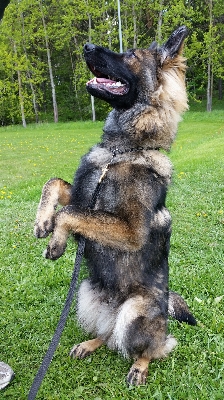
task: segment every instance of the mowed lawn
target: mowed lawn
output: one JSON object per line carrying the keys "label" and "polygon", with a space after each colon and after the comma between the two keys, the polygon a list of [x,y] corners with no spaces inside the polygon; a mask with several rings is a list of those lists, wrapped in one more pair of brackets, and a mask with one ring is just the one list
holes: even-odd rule
{"label": "mowed lawn", "polygon": [[[131,360],[126,360],[104,347],[85,360],[70,360],[69,351],[73,345],[88,338],[77,325],[75,317],[75,304],[71,311],[58,348],[37,397],[43,400],[70,400],[74,399],[97,400],[125,399],[220,400],[224,397],[223,377],[224,373],[224,320],[223,316],[224,294],[223,286],[224,264],[224,203],[224,111],[215,111],[211,113],[188,112],[180,125],[178,136],[169,155],[174,165],[174,174],[167,201],[167,205],[172,215],[173,223],[170,258],[170,287],[184,295],[199,324],[193,327],[170,320],[169,331],[177,338],[179,346],[165,360],[153,362],[150,366],[147,386],[126,387],[125,378],[131,365]],[[65,254],[58,260],[53,262],[42,257],[48,239],[37,240],[32,234],[35,215],[43,184],[55,175],[71,182],[81,156],[95,143],[100,140],[103,123],[85,122],[31,125],[25,129],[20,126],[0,128],[0,220],[1,224],[0,239],[1,262],[0,267],[0,360],[10,364],[17,376],[6,390],[0,392],[0,399],[25,400],[34,377],[51,340],[67,294],[75,256],[75,244],[70,240]],[[83,263],[80,279],[87,273]]]}

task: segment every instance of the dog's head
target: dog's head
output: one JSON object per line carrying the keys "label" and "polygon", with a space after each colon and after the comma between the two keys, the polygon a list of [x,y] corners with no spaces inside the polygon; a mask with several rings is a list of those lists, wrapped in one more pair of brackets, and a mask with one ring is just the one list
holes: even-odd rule
{"label": "dog's head", "polygon": [[117,109],[127,109],[133,106],[136,102],[148,104],[152,104],[153,94],[158,88],[161,82],[161,70],[173,67],[182,50],[184,40],[188,34],[187,27],[183,26],[175,30],[167,41],[160,48],[154,41],[149,48],[144,50],[138,49],[129,50],[124,53],[115,53],[108,49],[88,43],[84,46],[84,54],[86,62],[90,70],[96,76],[87,83],[87,90],[92,95],[106,101],[113,107]]}

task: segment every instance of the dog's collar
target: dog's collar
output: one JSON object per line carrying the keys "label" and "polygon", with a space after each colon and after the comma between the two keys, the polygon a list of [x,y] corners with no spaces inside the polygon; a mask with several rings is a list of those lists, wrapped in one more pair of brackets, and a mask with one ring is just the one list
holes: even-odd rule
{"label": "dog's collar", "polygon": [[109,149],[113,156],[113,159],[116,155],[121,154],[136,152],[143,151],[155,150],[159,150],[159,148],[150,147],[146,147],[138,146],[133,148],[121,150],[119,148],[115,147],[109,148]]}
{"label": "dog's collar", "polygon": [[144,151],[151,150],[159,150],[159,148],[155,148],[147,147],[145,148],[141,146],[139,146],[137,147],[124,150],[121,150],[116,147],[115,148],[111,148],[109,149],[112,154],[112,156],[109,162],[102,168],[102,172],[98,182],[98,185],[100,185],[102,181],[105,177],[111,164],[112,164],[114,160],[117,155],[121,155],[127,153],[136,152],[146,150]]}

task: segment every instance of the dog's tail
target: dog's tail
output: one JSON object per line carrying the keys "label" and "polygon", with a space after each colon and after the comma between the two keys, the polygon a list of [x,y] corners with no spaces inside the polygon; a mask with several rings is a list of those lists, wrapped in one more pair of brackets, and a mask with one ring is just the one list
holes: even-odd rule
{"label": "dog's tail", "polygon": [[169,315],[180,322],[185,322],[189,324],[190,325],[196,325],[197,323],[194,317],[191,313],[186,303],[182,297],[177,293],[172,291],[169,291],[168,311],[168,315]]}

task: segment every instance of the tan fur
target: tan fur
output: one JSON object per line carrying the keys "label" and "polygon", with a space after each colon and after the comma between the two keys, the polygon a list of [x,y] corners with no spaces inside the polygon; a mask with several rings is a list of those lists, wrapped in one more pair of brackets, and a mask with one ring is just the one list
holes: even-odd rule
{"label": "tan fur", "polygon": [[177,126],[181,119],[181,114],[188,109],[187,96],[185,86],[185,73],[186,65],[184,64],[185,58],[179,56],[172,60],[167,61],[161,71],[159,88],[157,90],[153,95],[153,102],[152,100],[153,107],[150,106],[143,111],[136,119],[133,126],[137,135],[141,136],[143,132],[148,132],[153,131],[153,135],[146,140],[147,146],[157,147],[169,150],[177,132]]}
{"label": "tan fur", "polygon": [[[109,245],[114,247],[121,247],[125,246],[126,250],[135,250],[135,248],[133,249],[133,244],[137,249],[141,244],[140,242],[139,246],[136,238],[135,240],[134,233],[129,226],[123,221],[119,221],[116,217],[110,216],[100,216],[100,218],[92,215],[83,217],[81,214],[76,216],[69,214],[69,209],[67,209],[68,213],[63,213],[58,219],[56,227],[60,230],[59,236],[63,235],[67,236],[67,233],[74,231],[85,236],[88,236],[89,239],[96,240],[105,245]],[[56,240],[54,236],[53,241]],[[99,232],[99,228],[101,229]]]}
{"label": "tan fur", "polygon": [[70,352],[70,356],[75,357],[73,358],[77,357],[81,359],[86,357],[92,353],[103,344],[103,341],[101,339],[97,338],[94,339],[86,341],[74,346],[71,350]]}
{"label": "tan fur", "polygon": [[148,366],[150,362],[150,359],[145,357],[141,357],[133,364],[128,374],[127,380],[132,382],[133,384],[138,385],[145,384],[148,374]]}
{"label": "tan fur", "polygon": [[48,235],[53,229],[54,225],[54,215],[58,204],[65,206],[69,204],[71,200],[71,184],[68,183],[61,179],[53,178],[48,181],[44,186],[42,192],[41,198],[39,203],[35,222],[34,231],[34,235],[38,237],[44,237]]}
{"label": "tan fur", "polygon": [[[48,248],[52,257],[54,257],[54,251],[55,247],[59,248],[61,246],[64,250],[68,236],[72,232],[78,233],[92,240],[95,240],[107,246],[109,246],[124,249],[130,251],[135,251],[142,247],[145,241],[145,236],[141,222],[143,217],[134,201],[132,201],[127,210],[129,209],[129,214],[133,216],[133,219],[126,222],[115,216],[105,215],[96,212],[89,215],[78,214],[76,215],[72,212],[70,212],[70,206],[57,213],[57,217],[55,221],[55,226],[54,231],[49,243]],[[137,224],[139,228],[136,235],[136,228]]]}

